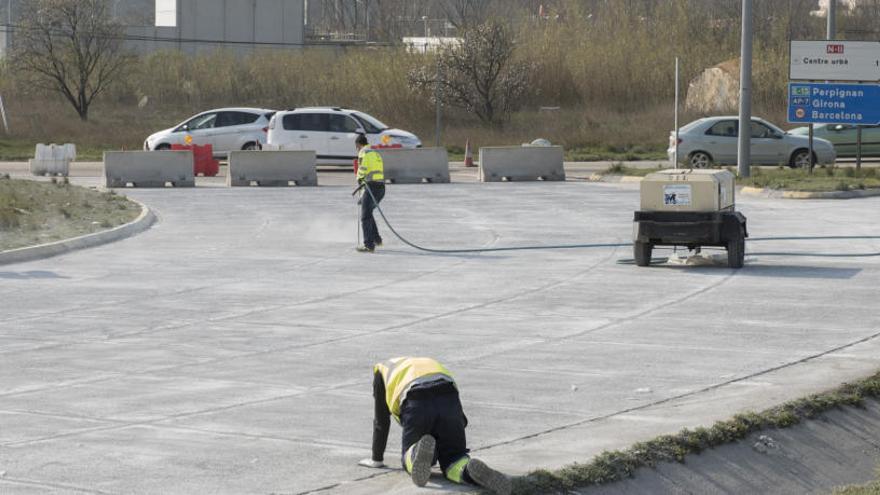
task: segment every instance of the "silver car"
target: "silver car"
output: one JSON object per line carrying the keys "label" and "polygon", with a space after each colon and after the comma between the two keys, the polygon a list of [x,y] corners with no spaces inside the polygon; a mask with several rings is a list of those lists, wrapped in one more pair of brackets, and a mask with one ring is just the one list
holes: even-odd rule
{"label": "silver car", "polygon": [[214,155],[223,156],[234,150],[259,150],[266,141],[269,121],[274,114],[275,110],[251,108],[224,108],[207,111],[194,116],[174,127],[160,131],[149,136],[144,143],[144,150],[169,150],[173,144],[189,144],[190,138],[192,144],[201,145],[212,144]]}
{"label": "silver car", "polygon": [[[679,129],[678,162],[692,168],[706,168],[716,164],[737,164],[738,131],[739,121],[737,116],[721,116],[698,119]],[[778,165],[787,165],[794,168],[809,166],[809,145],[807,137],[791,134],[760,118],[751,118],[751,164]],[[816,164],[833,164],[836,159],[836,152],[831,142],[823,139],[814,139],[813,150]],[[675,145],[675,133],[671,132],[668,153],[670,163],[674,161]]]}

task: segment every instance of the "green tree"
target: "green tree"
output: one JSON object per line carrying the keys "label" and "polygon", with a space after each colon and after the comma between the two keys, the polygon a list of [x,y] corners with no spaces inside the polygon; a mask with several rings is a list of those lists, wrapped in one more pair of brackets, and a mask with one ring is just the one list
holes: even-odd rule
{"label": "green tree", "polygon": [[122,52],[123,27],[112,19],[110,6],[108,0],[34,0],[25,4],[21,20],[15,31],[15,44],[11,58],[12,66],[30,76],[31,83],[36,87],[60,93],[75,109],[81,120],[88,121],[89,109],[95,98],[121,75],[130,59]]}

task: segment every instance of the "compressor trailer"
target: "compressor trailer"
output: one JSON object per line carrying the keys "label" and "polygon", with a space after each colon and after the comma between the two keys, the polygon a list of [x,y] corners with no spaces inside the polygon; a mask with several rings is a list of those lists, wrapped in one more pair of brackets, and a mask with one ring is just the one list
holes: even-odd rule
{"label": "compressor trailer", "polygon": [[733,268],[741,268],[744,263],[745,239],[748,235],[746,228],[746,218],[739,212],[670,212],[636,211],[634,217],[636,228],[634,243],[634,258],[638,266],[648,266],[651,260],[653,247],[661,245],[674,246],[685,246],[691,250],[704,246],[726,247],[728,258],[728,267]]}
{"label": "compressor trailer", "polygon": [[646,176],[640,187],[641,209],[634,214],[634,226],[633,245],[635,262],[639,266],[650,265],[653,246],[684,246],[693,250],[705,246],[723,247],[727,249],[729,268],[741,268],[744,263],[745,240],[747,236],[746,219],[740,212],[735,211],[734,196],[734,175],[725,170],[676,170],[659,171]]}

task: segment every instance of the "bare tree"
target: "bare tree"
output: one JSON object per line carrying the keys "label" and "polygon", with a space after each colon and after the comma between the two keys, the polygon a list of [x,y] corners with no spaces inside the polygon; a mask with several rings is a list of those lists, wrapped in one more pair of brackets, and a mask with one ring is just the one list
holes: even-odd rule
{"label": "bare tree", "polygon": [[443,0],[440,7],[450,23],[459,29],[467,29],[472,26],[478,25],[485,22],[490,6],[494,0]]}
{"label": "bare tree", "polygon": [[474,113],[485,123],[498,124],[520,105],[521,97],[526,91],[531,65],[513,61],[514,41],[510,31],[501,24],[485,23],[464,32],[460,44],[448,46],[438,54],[437,65],[429,64],[408,74],[410,86],[417,91],[433,95],[439,83],[441,101]]}
{"label": "bare tree", "polygon": [[81,120],[88,121],[89,109],[95,98],[120,76],[129,59],[122,51],[123,30],[121,26],[113,20],[108,0],[34,0],[26,5],[17,29],[12,58],[13,67],[31,75],[33,83],[37,87],[59,92],[76,110]]}

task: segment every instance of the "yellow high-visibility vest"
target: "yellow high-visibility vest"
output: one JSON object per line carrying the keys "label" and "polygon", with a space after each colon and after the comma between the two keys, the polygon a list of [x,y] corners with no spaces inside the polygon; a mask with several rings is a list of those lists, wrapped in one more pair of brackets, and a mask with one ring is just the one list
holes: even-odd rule
{"label": "yellow high-visibility vest", "polygon": [[358,155],[358,171],[357,176],[359,181],[372,182],[384,182],[384,165],[381,155],[377,151],[372,149],[368,146],[364,146],[360,151]]}
{"label": "yellow high-visibility vest", "polygon": [[440,380],[448,381],[454,384],[454,380],[451,373],[441,364],[432,358],[420,357],[398,357],[383,363],[379,363],[374,366],[374,373],[380,373],[385,384],[386,396],[386,402],[393,417],[399,422],[401,405],[408,391],[415,385]]}

